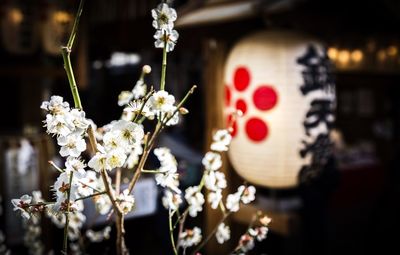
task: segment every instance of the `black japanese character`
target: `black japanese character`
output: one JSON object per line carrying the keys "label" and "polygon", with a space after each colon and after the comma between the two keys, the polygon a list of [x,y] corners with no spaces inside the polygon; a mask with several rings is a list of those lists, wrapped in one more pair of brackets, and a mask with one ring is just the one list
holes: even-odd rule
{"label": "black japanese character", "polygon": [[315,99],[310,103],[310,108],[306,115],[306,118],[303,124],[304,124],[305,130],[307,135],[310,135],[310,129],[314,128],[321,124],[322,123],[326,125],[328,131],[329,130],[333,127],[334,116],[333,118],[333,110],[334,106],[332,100],[326,99]]}
{"label": "black japanese character", "polygon": [[305,67],[302,72],[304,83],[300,88],[303,95],[307,95],[309,92],[317,90],[333,91],[334,87],[334,82],[333,77],[331,73],[332,65],[328,57],[325,52],[320,56],[317,50],[314,45],[309,45],[305,54],[297,59],[297,63]]}

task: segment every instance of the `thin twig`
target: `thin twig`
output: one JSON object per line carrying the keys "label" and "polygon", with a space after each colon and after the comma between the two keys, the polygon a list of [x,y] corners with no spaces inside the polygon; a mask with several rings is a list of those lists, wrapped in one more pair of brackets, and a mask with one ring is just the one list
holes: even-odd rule
{"label": "thin twig", "polygon": [[107,194],[107,192],[105,191],[97,193],[96,193],[86,196],[75,199],[75,202],[81,200],[82,200],[93,197],[105,194]]}
{"label": "thin twig", "polygon": [[194,93],[194,90],[198,87],[195,85],[193,85],[189,91],[188,91],[184,97],[177,106],[175,110],[170,116],[166,115],[163,117],[161,122],[165,125],[170,121],[183,105],[186,102],[190,95]]}
{"label": "thin twig", "polygon": [[178,248],[180,247],[180,243],[181,241],[180,237],[183,231],[184,226],[187,216],[187,215],[189,211],[187,209],[182,215],[182,220],[181,218],[180,223],[178,235],[178,243],[177,241],[178,245],[177,244]]}
{"label": "thin twig", "polygon": [[52,166],[58,171],[62,173],[64,172],[64,170],[60,168],[52,161],[48,161],[48,163]]}
{"label": "thin twig", "polygon": [[100,189],[95,188],[92,186],[88,184],[81,181],[78,182],[81,183],[83,185],[88,187],[97,192],[103,192],[99,190]]}
{"label": "thin twig", "polygon": [[121,177],[121,168],[118,167],[116,170],[115,183],[115,189],[116,195],[119,195],[120,191]]}
{"label": "thin twig", "polygon": [[69,187],[67,191],[67,206],[65,214],[66,220],[64,228],[64,232],[63,247],[63,252],[64,254],[68,254],[68,237],[69,219],[70,203],[70,199],[72,183],[74,172],[71,172],[71,174],[69,180]]}
{"label": "thin twig", "polygon": [[81,0],[79,5],[78,9],[74,22],[71,34],[70,35],[67,45],[68,48],[71,49],[72,49],[74,43],[78,28],[80,19],[82,12],[85,0]]}
{"label": "thin twig", "polygon": [[203,247],[215,234],[218,229],[219,225],[225,221],[227,217],[232,213],[230,212],[227,213],[223,215],[223,216],[213,229],[209,234],[196,248],[192,253],[192,255],[194,255],[198,253]]}
{"label": "thin twig", "polygon": [[112,189],[110,181],[109,183],[109,178],[107,173],[106,170],[102,169],[100,173],[101,173],[102,178],[105,185],[106,191],[110,199],[113,206],[114,210],[118,212],[118,214],[122,214],[122,211],[116,199],[114,191]]}
{"label": "thin twig", "polygon": [[142,172],[142,173],[155,174],[164,173],[158,170],[147,170],[143,169]]}

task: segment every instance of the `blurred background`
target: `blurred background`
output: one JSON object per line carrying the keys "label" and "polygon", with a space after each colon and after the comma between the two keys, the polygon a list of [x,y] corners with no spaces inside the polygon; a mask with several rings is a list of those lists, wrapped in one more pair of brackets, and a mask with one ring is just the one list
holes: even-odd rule
{"label": "blurred background", "polygon": [[[335,0],[177,0],[168,2],[179,12],[176,27],[180,35],[176,48],[168,57],[167,89],[180,99],[194,83],[199,88],[186,105],[190,112],[178,126],[167,130],[159,140],[159,145],[169,146],[179,161],[182,188],[196,184],[202,176],[201,160],[209,145],[212,131],[225,125],[228,111],[237,108],[246,114],[235,126],[232,151],[227,154],[225,170],[232,193],[243,180],[256,185],[258,194],[256,202],[231,217],[232,240],[221,247],[212,239],[203,254],[229,254],[250,222],[252,213],[261,210],[273,219],[266,241],[258,244],[251,254],[335,254],[340,253],[363,254],[367,252],[395,254],[398,249],[400,177],[400,2],[395,0],[367,0],[363,1]],[[0,227],[4,234],[7,247],[15,254],[29,254],[26,244],[27,235],[19,217],[12,210],[10,199],[35,190],[41,190],[45,198],[51,198],[50,187],[58,173],[48,165],[47,160],[61,162],[55,142],[42,128],[43,113],[38,106],[52,95],[59,95],[72,102],[69,87],[63,67],[60,49],[69,35],[78,0],[0,0],[0,104],[1,114],[0,137],[0,185],[2,212]],[[153,0],[87,0],[72,57],[77,82],[87,116],[100,126],[120,117],[122,109],[117,103],[119,93],[123,90],[131,90],[139,77],[143,64],[151,65],[152,71],[145,83],[159,87],[162,52],[154,47],[151,11],[160,2]],[[161,204],[161,192],[144,178],[137,200],[143,200],[143,211],[134,213],[126,220],[127,243],[133,254],[170,254],[167,220],[168,213]],[[62,231],[44,219],[40,239],[45,248],[43,254],[60,250]],[[205,232],[210,231],[221,215],[207,207],[200,216],[189,224],[202,226]],[[83,239],[82,244],[88,254],[113,254],[113,238],[98,244],[89,243]],[[83,229],[105,227],[107,219],[88,220]],[[308,138],[321,138],[321,143],[310,145]],[[323,90],[325,97],[318,97],[315,90]],[[326,130],[321,131],[320,123],[326,124]],[[318,132],[307,132],[318,126]]]}

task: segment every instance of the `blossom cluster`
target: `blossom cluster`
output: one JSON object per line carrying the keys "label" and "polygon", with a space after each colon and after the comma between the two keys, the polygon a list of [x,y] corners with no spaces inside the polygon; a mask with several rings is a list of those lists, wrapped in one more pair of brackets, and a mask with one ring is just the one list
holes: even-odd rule
{"label": "blossom cluster", "polygon": [[253,249],[255,245],[255,241],[259,241],[260,242],[264,240],[267,236],[268,230],[268,226],[271,221],[269,217],[264,215],[258,218],[259,224],[259,226],[253,227],[249,227],[246,233],[241,236],[239,242],[239,243],[233,254],[241,255],[245,255],[249,251]]}
{"label": "blossom cluster", "polygon": [[90,229],[86,231],[86,236],[91,242],[95,243],[99,243],[110,238],[111,227],[109,226],[108,226],[103,229],[99,231],[94,231]]}
{"label": "blossom cluster", "polygon": [[[32,217],[31,220],[24,219],[23,222],[23,226],[25,230],[24,237],[24,243],[25,245],[28,249],[30,254],[35,255],[39,255],[43,254],[45,249],[44,245],[41,240],[41,235],[42,231],[41,226],[41,215],[37,213],[36,217]],[[32,194],[32,199],[33,203],[43,203],[42,195],[40,191],[33,191]]]}
{"label": "blossom cluster", "polygon": [[[156,174],[155,177],[157,184],[163,187],[168,188],[175,193],[180,194],[181,192],[178,187],[179,183],[177,169],[177,162],[174,156],[173,156],[168,148],[163,147],[154,149],[154,153],[160,162],[160,167],[158,170],[159,173]],[[174,202],[171,201],[173,206],[178,206]]]}
{"label": "blossom cluster", "polygon": [[88,162],[88,166],[98,172],[100,172],[103,170],[110,170],[114,169],[118,167],[123,167],[127,159],[127,155],[133,150],[138,147],[141,147],[142,140],[144,136],[143,126],[129,121],[123,120],[119,120],[108,125],[108,129],[105,133],[102,138],[103,142],[103,146],[98,146],[98,151],[94,157]]}
{"label": "blossom cluster", "polygon": [[118,99],[118,105],[121,106],[125,106],[129,104],[132,100],[136,100],[141,98],[145,96],[147,92],[147,86],[144,81],[144,77],[145,75],[150,73],[151,71],[151,67],[147,65],[145,65],[142,70],[142,75],[135,85],[131,91],[123,91],[119,94]]}
{"label": "blossom cluster", "polygon": [[179,35],[177,31],[173,29],[174,27],[174,22],[177,18],[177,14],[175,10],[171,8],[165,3],[162,3],[157,6],[157,8],[152,10],[153,23],[152,24],[156,31],[154,35],[154,39],[156,39],[155,44],[155,48],[165,48],[167,52],[173,51],[173,50],[178,39]]}

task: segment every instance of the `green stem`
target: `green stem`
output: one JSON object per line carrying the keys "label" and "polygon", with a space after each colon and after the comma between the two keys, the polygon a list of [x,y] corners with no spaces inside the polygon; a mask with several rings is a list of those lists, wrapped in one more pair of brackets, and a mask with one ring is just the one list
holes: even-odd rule
{"label": "green stem", "polygon": [[146,116],[142,116],[136,123],[138,124],[142,124],[143,122],[146,118]]}
{"label": "green stem", "polygon": [[167,41],[166,34],[164,31],[164,42],[163,53],[162,68],[160,84],[160,90],[164,90],[165,88],[166,71],[167,63]]}
{"label": "green stem", "polygon": [[64,63],[64,68],[66,72],[68,79],[70,87],[74,101],[75,108],[80,109],[82,109],[82,106],[77,86],[74,75],[70,58],[70,55],[71,49],[67,47],[63,47],[62,50],[62,55]]}
{"label": "green stem", "polygon": [[171,241],[173,249],[175,255],[178,255],[178,252],[175,245],[175,241],[174,238],[173,233],[172,218],[174,213],[171,213],[171,210],[169,210],[169,229]]}
{"label": "green stem", "polygon": [[68,254],[68,236],[69,220],[70,202],[71,189],[73,177],[74,172],[71,172],[70,178],[69,181],[69,188],[67,192],[67,208],[65,214],[66,220],[64,228],[64,232],[63,249],[63,254]]}
{"label": "green stem", "polygon": [[77,32],[79,24],[80,19],[82,12],[85,0],[81,0],[79,5],[78,9],[74,22],[71,34],[70,35],[67,45],[67,48],[72,49],[73,45]]}
{"label": "green stem", "polygon": [[81,101],[79,95],[78,89],[76,83],[74,75],[70,58],[70,54],[75,40],[78,28],[79,23],[83,8],[85,0],[81,0],[78,9],[74,22],[73,28],[66,46],[61,48],[63,49],[61,50],[64,63],[64,65],[70,86],[71,91],[73,96],[75,107],[79,109],[82,109]]}

